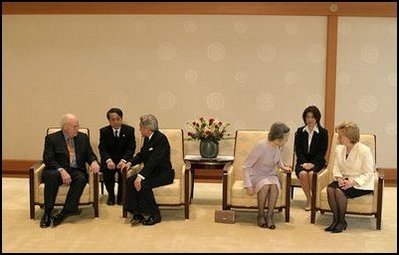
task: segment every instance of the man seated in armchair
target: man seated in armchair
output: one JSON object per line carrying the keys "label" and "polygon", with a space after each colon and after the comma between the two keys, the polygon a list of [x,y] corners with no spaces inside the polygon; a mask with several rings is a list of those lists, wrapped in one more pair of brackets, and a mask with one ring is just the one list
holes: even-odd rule
{"label": "man seated in armchair", "polygon": [[[90,164],[90,169],[95,173],[100,170],[96,155],[93,152],[87,135],[82,133],[78,132],[79,124],[77,117],[72,114],[66,114],[62,117],[61,124],[61,130],[52,134],[48,134],[45,138],[45,146],[43,156],[43,160],[45,167],[43,174],[43,180],[45,184],[44,193],[44,203],[45,211],[40,223],[40,227],[45,228],[50,226],[53,221],[53,226],[59,225],[67,216],[78,212],[78,203],[88,179],[86,168],[86,163]],[[70,186],[65,203],[61,212],[53,217],[51,214],[53,209],[59,188],[63,183]]]}

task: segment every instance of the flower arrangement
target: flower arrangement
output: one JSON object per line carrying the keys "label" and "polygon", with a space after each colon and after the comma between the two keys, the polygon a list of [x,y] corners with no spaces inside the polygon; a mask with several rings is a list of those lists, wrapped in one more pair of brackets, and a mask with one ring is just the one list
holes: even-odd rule
{"label": "flower arrangement", "polygon": [[187,123],[188,135],[191,139],[196,140],[211,140],[217,143],[225,136],[229,136],[229,133],[227,133],[227,127],[231,124],[227,123],[222,123],[222,122],[212,118],[206,119],[202,117],[197,120]]}

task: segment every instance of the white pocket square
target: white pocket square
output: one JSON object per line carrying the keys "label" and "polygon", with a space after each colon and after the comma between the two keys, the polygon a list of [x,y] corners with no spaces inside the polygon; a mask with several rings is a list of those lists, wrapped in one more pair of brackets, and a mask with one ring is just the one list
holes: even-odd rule
{"label": "white pocket square", "polygon": [[152,151],[153,149],[153,147],[151,147],[150,146],[149,151]]}

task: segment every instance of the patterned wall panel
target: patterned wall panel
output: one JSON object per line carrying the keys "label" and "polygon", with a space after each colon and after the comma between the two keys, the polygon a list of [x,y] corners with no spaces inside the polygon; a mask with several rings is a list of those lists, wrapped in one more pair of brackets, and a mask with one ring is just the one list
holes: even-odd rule
{"label": "patterned wall panel", "polygon": [[397,163],[397,42],[397,18],[365,18],[341,17],[338,23],[338,43],[336,105],[336,125],[345,120],[352,120],[358,123],[361,132],[371,132],[377,135],[377,167],[395,167]]}
{"label": "patterned wall panel", "polygon": [[[57,125],[63,113],[72,112],[78,116],[82,125],[92,130],[92,143],[97,153],[99,127],[107,124],[105,112],[112,106],[121,107],[125,113],[125,122],[137,127],[139,115],[146,113],[152,113],[158,116],[161,128],[185,128],[185,123],[200,117],[213,117],[232,124],[230,130],[233,137],[237,129],[268,129],[274,121],[284,121],[294,130],[302,124],[301,115],[304,108],[311,104],[316,104],[324,115],[326,48],[326,17],[317,16],[177,15],[10,15],[3,18],[3,158],[24,159],[36,159],[42,156],[44,132],[47,126]],[[221,154],[232,154],[234,141],[228,140],[221,143]],[[198,153],[198,142],[186,142],[186,153]],[[285,153],[288,163],[291,157],[293,138],[292,134]],[[24,143],[24,149],[19,148]]]}

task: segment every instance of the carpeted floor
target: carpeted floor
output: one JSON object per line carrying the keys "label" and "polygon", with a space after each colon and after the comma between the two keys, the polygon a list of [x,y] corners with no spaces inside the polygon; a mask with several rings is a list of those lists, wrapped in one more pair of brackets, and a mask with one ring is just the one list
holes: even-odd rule
{"label": "carpeted floor", "polygon": [[307,252],[397,252],[397,187],[385,187],[384,192],[382,231],[376,231],[375,218],[362,216],[347,216],[348,230],[336,235],[322,230],[330,223],[331,215],[317,213],[316,224],[309,224],[310,212],[305,212],[303,208],[305,199],[301,189],[295,189],[295,196],[292,202],[290,223],[285,223],[283,212],[275,214],[276,230],[262,229],[256,226],[256,212],[238,212],[236,224],[214,223],[214,211],[221,208],[221,183],[196,183],[194,198],[190,208],[190,219],[184,220],[184,210],[168,209],[161,210],[163,221],[153,226],[131,226],[128,219],[123,219],[120,206],[107,206],[105,203],[107,195],[100,197],[100,218],[93,218],[93,208],[83,208],[81,215],[68,217],[65,222],[55,228],[40,229],[39,224],[43,211],[37,206],[35,220],[29,218],[28,178],[2,178],[2,252],[125,252],[129,253],[146,252]]}

